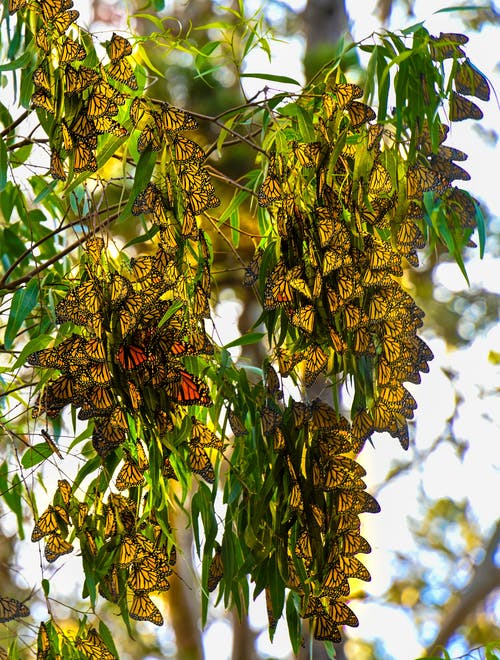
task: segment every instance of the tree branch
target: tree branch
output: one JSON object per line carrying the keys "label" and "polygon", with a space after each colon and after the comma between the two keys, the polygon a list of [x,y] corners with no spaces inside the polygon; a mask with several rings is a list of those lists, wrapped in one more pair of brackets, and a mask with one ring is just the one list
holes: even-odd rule
{"label": "tree branch", "polygon": [[496,526],[487,544],[484,558],[481,563],[477,566],[473,576],[463,592],[459,601],[445,618],[433,643],[426,651],[427,656],[432,656],[439,647],[445,647],[446,643],[467,617],[490,593],[500,586],[500,568],[495,565],[494,557],[500,542],[500,520]]}

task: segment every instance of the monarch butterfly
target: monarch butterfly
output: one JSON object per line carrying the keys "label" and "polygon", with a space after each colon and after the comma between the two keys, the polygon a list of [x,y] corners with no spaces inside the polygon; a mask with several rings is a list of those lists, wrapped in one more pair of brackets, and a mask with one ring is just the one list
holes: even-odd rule
{"label": "monarch butterfly", "polygon": [[471,178],[469,173],[459,166],[449,160],[443,158],[438,155],[431,155],[430,159],[431,167],[432,169],[445,179],[450,182],[456,179],[468,181]]}
{"label": "monarch butterfly", "polygon": [[307,562],[312,559],[312,555],[311,538],[309,533],[307,529],[303,528],[298,537],[295,547],[295,555],[300,558],[304,559]]}
{"label": "monarch butterfly", "polygon": [[51,152],[50,163],[50,167],[49,172],[53,179],[63,181],[65,181],[67,177],[59,151],[53,149]]}
{"label": "monarch butterfly", "polygon": [[65,94],[69,96],[83,91],[98,80],[99,74],[94,70],[83,65],[76,69],[70,64],[68,64],[65,69]]}
{"label": "monarch butterfly", "polygon": [[137,464],[133,461],[128,453],[125,453],[126,459],[123,465],[120,469],[115,481],[116,488],[121,491],[130,488],[138,486],[144,483],[145,479],[143,474],[144,470],[141,470]]}
{"label": "monarch butterfly", "polygon": [[223,443],[222,439],[218,438],[214,432],[210,430],[207,426],[193,416],[191,418],[192,425],[191,434],[191,442],[200,444],[206,447],[211,447],[219,450],[223,450]]}
{"label": "monarch butterfly", "polygon": [[263,433],[267,435],[273,432],[278,427],[281,422],[281,413],[277,410],[268,406],[263,406],[260,410],[260,414],[262,426]]}
{"label": "monarch butterfly", "polygon": [[60,35],[63,35],[70,26],[76,21],[79,16],[79,12],[73,9],[68,11],[63,11],[54,16],[51,22],[53,28],[55,28]]}
{"label": "monarch butterfly", "polygon": [[[97,648],[96,660],[115,660],[115,656],[111,653],[105,644],[103,640],[99,635],[94,627],[91,627],[88,631],[85,642],[85,644],[92,645]],[[79,649],[84,650],[84,647]]]}
{"label": "monarch butterfly", "polygon": [[112,375],[108,365],[105,363],[98,363],[87,366],[79,375],[79,382],[85,385],[85,386],[91,383],[105,387],[110,385],[112,380]]}
{"label": "monarch butterfly", "polygon": [[171,105],[166,103],[161,103],[161,120],[163,128],[167,132],[175,132],[181,130],[195,130],[198,128],[198,124],[194,117],[188,113]]}
{"label": "monarch butterfly", "polygon": [[118,320],[122,338],[127,337],[131,330],[137,326],[140,316],[140,314],[145,312],[149,306],[147,298],[141,293],[134,293],[126,298],[118,311]]}
{"label": "monarch butterfly", "polygon": [[320,641],[330,641],[336,643],[341,642],[341,635],[337,626],[329,615],[325,613],[314,617],[313,631],[314,638]]}
{"label": "monarch butterfly", "polygon": [[307,600],[303,609],[300,616],[304,619],[319,615],[325,612],[325,608],[321,599],[317,596],[311,596]]}
{"label": "monarch butterfly", "polygon": [[158,626],[163,625],[163,617],[160,611],[147,594],[139,593],[134,593],[129,610],[129,614],[132,619],[140,621],[148,621]]}
{"label": "monarch butterfly", "polygon": [[380,506],[373,496],[363,490],[357,491],[344,491],[340,490],[337,494],[336,508],[338,512],[352,511],[352,513],[364,513],[362,512],[377,513],[380,511]]}
{"label": "monarch butterfly", "polygon": [[392,181],[389,172],[378,160],[371,169],[369,181],[369,193],[374,195],[387,194],[391,192],[392,188]]}
{"label": "monarch butterfly", "polygon": [[71,499],[72,493],[72,488],[67,480],[58,480],[58,491],[65,506],[69,506],[68,505]]}
{"label": "monarch butterfly", "polygon": [[96,425],[92,434],[92,445],[100,457],[104,458],[112,451],[118,447],[125,441],[126,435],[125,431],[123,429],[112,426],[108,420],[102,424]]}
{"label": "monarch butterfly", "polygon": [[163,146],[162,133],[157,128],[156,124],[147,124],[141,131],[138,139],[137,146],[139,153],[144,153],[149,146],[151,150],[155,152],[161,150]]}
{"label": "monarch butterfly", "polygon": [[305,143],[300,143],[294,140],[291,145],[293,152],[301,166],[309,168],[314,167],[317,165],[321,150],[321,145],[319,142]]}
{"label": "monarch butterfly", "polygon": [[293,297],[292,290],[288,281],[286,269],[282,261],[279,261],[270,273],[267,278],[264,294],[264,309],[269,310],[293,301]]}
{"label": "monarch butterfly", "polygon": [[248,432],[242,420],[238,417],[234,411],[230,408],[228,411],[228,419],[232,432],[235,437],[246,435]]}
{"label": "monarch butterfly", "polygon": [[352,577],[364,581],[371,581],[371,576],[369,572],[361,562],[355,556],[345,556],[341,555],[338,559],[338,568],[348,577]]}
{"label": "monarch butterfly", "polygon": [[39,66],[33,73],[32,78],[35,87],[40,88],[50,94],[51,88],[50,81],[46,70],[43,66]]}
{"label": "monarch butterfly", "polygon": [[435,189],[437,187],[441,180],[438,174],[428,167],[421,164],[414,164],[407,169],[407,197],[410,199],[417,199],[421,198],[424,192]]}
{"label": "monarch butterfly", "polygon": [[207,186],[205,182],[203,189],[192,190],[186,195],[187,205],[186,205],[195,215],[199,215],[207,209],[217,207],[220,203],[220,201],[213,191],[212,187]]}
{"label": "monarch butterfly", "polygon": [[483,118],[483,112],[477,105],[465,97],[452,91],[450,94],[449,107],[449,115],[450,121],[462,121],[466,119],[472,119],[479,120]]}
{"label": "monarch butterfly", "polygon": [[42,621],[39,626],[37,638],[37,660],[45,660],[48,656],[51,646],[50,641],[45,623]]}
{"label": "monarch butterfly", "polygon": [[39,4],[42,12],[43,19],[45,22],[49,21],[54,18],[54,16],[67,9],[71,8],[73,4],[72,0],[39,0]]}
{"label": "monarch butterfly", "polygon": [[172,141],[174,152],[174,159],[179,162],[195,161],[205,160],[205,154],[202,148],[197,143],[178,134],[176,134]]}
{"label": "monarch butterfly", "polygon": [[280,374],[284,377],[288,376],[293,369],[296,364],[302,360],[302,355],[299,353],[291,353],[285,349],[279,347],[275,349],[275,355],[278,362],[278,366]]}
{"label": "monarch butterfly", "polygon": [[8,597],[0,597],[0,623],[4,623],[15,619],[30,616],[30,609],[23,603],[16,599]]}
{"label": "monarch butterfly", "polygon": [[215,477],[213,466],[204,448],[200,444],[191,442],[188,446],[189,465],[192,471],[200,475],[207,483],[212,484],[214,483]]}
{"label": "monarch butterfly", "polygon": [[8,10],[11,15],[15,13],[21,9],[27,4],[28,0],[8,0]]}
{"label": "monarch butterfly", "polygon": [[148,357],[145,351],[142,347],[131,344],[128,345],[122,344],[115,355],[116,361],[123,369],[128,371],[133,370],[141,366],[147,361]]}
{"label": "monarch butterfly", "polygon": [[72,123],[69,130],[72,136],[80,140],[86,141],[90,147],[96,147],[97,142],[95,126],[92,119],[88,117],[86,113],[82,111],[75,119]]}
{"label": "monarch butterfly", "polygon": [[329,248],[323,253],[322,260],[322,273],[323,277],[327,276],[333,271],[339,269],[344,263],[345,257],[345,253],[343,249],[335,247],[336,248]]}
{"label": "monarch butterfly", "polygon": [[113,33],[110,41],[106,45],[106,49],[109,57],[111,61],[116,61],[121,59],[132,54],[132,48],[131,44],[127,39],[116,33]]}
{"label": "monarch butterfly", "polygon": [[317,461],[314,462],[313,467],[313,481],[314,487],[325,491],[329,491],[340,488],[345,489],[348,484],[349,478],[345,471],[333,460],[329,460],[328,462],[321,464]]}
{"label": "monarch butterfly", "polygon": [[58,517],[66,524],[69,524],[69,519],[65,510],[62,506],[58,505],[53,506],[49,505],[45,512],[38,519],[33,529],[31,537],[32,542],[36,542],[45,536],[60,529],[60,524]]}
{"label": "monarch butterfly", "polygon": [[139,562],[133,563],[130,569],[130,576],[127,583],[134,592],[149,592],[154,590],[158,580],[158,576],[156,566],[156,562],[154,556],[146,556]]}
{"label": "monarch butterfly", "polygon": [[107,388],[96,385],[89,389],[85,396],[80,410],[78,415],[78,419],[85,420],[95,416],[101,416],[112,410],[115,404],[115,400],[113,392]]}
{"label": "monarch butterfly", "polygon": [[310,413],[310,422],[312,430],[329,429],[334,428],[341,432],[346,433],[350,430],[347,421],[336,412],[330,405],[318,398],[315,398],[310,405],[309,409]]}
{"label": "monarch butterfly", "polygon": [[73,378],[69,376],[64,375],[50,382],[47,388],[47,393],[55,399],[57,404],[61,404],[66,405],[71,402],[75,398],[77,398],[78,387]]}
{"label": "monarch butterfly", "polygon": [[99,583],[99,594],[108,600],[115,603],[118,602],[120,595],[120,586],[118,576],[118,571],[116,565],[112,565],[110,573],[103,577]]}
{"label": "monarch butterfly", "polygon": [[42,49],[46,53],[50,52],[51,46],[49,42],[48,32],[45,27],[40,27],[36,33],[35,38],[35,42],[38,48]]}
{"label": "monarch butterfly", "polygon": [[278,398],[279,399],[283,398],[283,393],[277,372],[271,364],[267,363],[264,371],[265,375],[266,387],[266,391],[269,396]]}
{"label": "monarch butterfly", "polygon": [[75,61],[83,60],[87,55],[85,48],[80,44],[72,39],[67,37],[62,44],[61,51],[59,57],[59,63],[60,65],[68,63]]}
{"label": "monarch butterfly", "polygon": [[88,116],[92,118],[106,115],[110,117],[116,115],[118,112],[118,107],[114,101],[105,93],[97,92],[97,85],[94,85],[92,93],[88,98],[87,108],[86,108]]}
{"label": "monarch butterfly", "polygon": [[122,539],[119,548],[117,564],[119,568],[126,568],[133,562],[145,555],[140,554],[139,548],[137,544],[137,538],[135,534],[125,534]]}
{"label": "monarch butterfly", "polygon": [[361,449],[365,442],[372,434],[374,429],[373,428],[372,419],[366,410],[359,410],[352,418],[352,426],[353,450],[357,452]]}
{"label": "monarch butterfly", "polygon": [[311,386],[315,381],[320,372],[325,372],[328,364],[328,356],[319,345],[310,345],[304,352],[304,359],[306,360],[305,371],[305,383],[307,387]]}
{"label": "monarch butterfly", "polygon": [[340,568],[337,563],[330,565],[326,574],[323,581],[323,592],[327,595],[335,592],[345,580],[345,574]]}
{"label": "monarch butterfly", "polygon": [[467,36],[457,33],[442,33],[442,31],[438,37],[430,36],[429,47],[431,58],[437,61],[441,61],[450,58],[460,58],[465,57],[465,52],[459,47],[469,41]]}
{"label": "monarch butterfly", "polygon": [[266,176],[258,192],[258,199],[259,205],[265,207],[276,201],[280,200],[283,196],[283,192],[280,180],[273,172],[269,172]]}
{"label": "monarch butterfly", "polygon": [[46,539],[46,545],[44,551],[44,556],[49,563],[53,562],[59,557],[72,552],[73,546],[64,539],[56,531],[48,535]]}
{"label": "monarch butterfly", "polygon": [[371,107],[361,102],[353,101],[347,106],[347,110],[349,117],[352,130],[358,128],[364,124],[373,120],[376,118],[376,114]]}
{"label": "monarch butterfly", "polygon": [[75,173],[85,172],[83,171],[95,172],[98,168],[96,157],[92,149],[86,140],[79,140],[75,145],[73,153],[73,168]]}
{"label": "monarch butterfly", "polygon": [[100,117],[94,117],[93,121],[95,130],[97,134],[101,134],[106,133],[113,135],[117,137],[124,137],[129,134],[126,128],[116,121],[105,115]]}
{"label": "monarch butterfly", "polygon": [[41,88],[37,88],[31,97],[31,102],[34,107],[43,109],[50,113],[50,114],[54,114],[55,110],[53,101],[50,93]]}
{"label": "monarch butterfly", "polygon": [[243,285],[247,287],[253,286],[253,284],[257,281],[264,252],[263,252],[262,248],[257,248],[252,259],[248,265],[245,269],[245,274],[243,280]]}
{"label": "monarch butterfly", "polygon": [[207,588],[209,592],[213,592],[216,588],[222,578],[224,574],[224,569],[222,559],[221,546],[217,544],[216,550],[209,566],[208,575]]}
{"label": "monarch butterfly", "polygon": [[199,378],[180,368],[178,375],[179,379],[167,384],[166,390],[167,396],[172,400],[181,405],[193,405],[210,406],[212,403],[207,385]]}
{"label": "monarch butterfly", "polygon": [[368,542],[356,531],[348,531],[339,535],[336,540],[339,552],[339,554],[348,556],[360,553],[367,554],[371,552],[371,548]]}
{"label": "monarch butterfly", "polygon": [[457,64],[457,69],[453,79],[456,91],[467,96],[474,96],[484,101],[488,101],[490,97],[490,87],[486,78],[472,63],[467,57],[464,62]]}
{"label": "monarch butterfly", "polygon": [[333,235],[334,231],[334,217],[331,209],[327,207],[317,207],[315,210],[315,226],[317,230],[321,247],[325,247],[329,242]]}
{"label": "monarch butterfly", "polygon": [[338,103],[341,108],[344,108],[350,104],[354,99],[362,97],[363,91],[358,85],[350,83],[340,83],[335,85],[333,89],[335,95]]}
{"label": "monarch butterfly", "polygon": [[138,85],[135,74],[131,66],[127,60],[119,59],[111,62],[106,69],[109,76],[115,80],[125,85],[134,91],[138,90]]}
{"label": "monarch butterfly", "polygon": [[359,623],[358,619],[352,610],[343,602],[335,600],[330,600],[328,611],[329,615],[336,624],[347,625],[353,627],[357,627]]}
{"label": "monarch butterfly", "polygon": [[133,99],[129,112],[129,115],[134,126],[136,127],[140,123],[142,119],[146,117],[151,116],[151,110],[147,100],[138,96]]}
{"label": "monarch butterfly", "polygon": [[349,265],[345,265],[338,269],[336,275],[337,290],[340,298],[345,302],[346,302],[359,295],[362,290],[360,274],[358,270]]}

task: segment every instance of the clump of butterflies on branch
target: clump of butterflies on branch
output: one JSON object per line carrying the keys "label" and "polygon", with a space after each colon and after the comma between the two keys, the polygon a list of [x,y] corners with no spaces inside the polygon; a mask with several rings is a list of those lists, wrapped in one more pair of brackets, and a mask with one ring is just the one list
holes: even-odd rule
{"label": "clump of butterflies on branch", "polygon": [[[380,511],[377,501],[366,492],[365,471],[355,458],[374,432],[388,432],[407,450],[410,440],[408,425],[418,404],[404,383],[418,383],[433,354],[419,334],[424,314],[400,282],[405,265],[418,266],[418,250],[427,246],[433,226],[430,210],[446,224],[458,245],[468,245],[479,213],[476,199],[452,182],[471,178],[459,164],[468,155],[444,143],[450,128],[434,113],[424,111],[414,124],[378,119],[359,85],[348,82],[338,68],[292,103],[278,108],[264,138],[265,161],[256,193],[261,236],[242,283],[256,290],[271,347],[258,382],[249,383],[244,372],[229,364],[204,327],[210,317],[212,247],[197,217],[220,204],[206,167],[204,150],[184,133],[198,127],[190,113],[144,95],[145,75],[134,63],[132,42],[115,33],[105,45],[106,62],[97,61],[91,35],[75,26],[78,15],[70,0],[9,0],[10,13],[23,12],[26,29],[33,33],[34,53],[31,102],[50,141],[50,175],[62,190],[76,174],[84,180],[105,164],[97,162],[105,149],[108,159],[133,139],[138,156],[154,154],[150,180],[132,195],[129,215],[142,216],[152,228],[148,254],[112,259],[102,235],[86,235],[78,278],[54,307],[59,337],[28,356],[27,362],[40,371],[39,394],[31,410],[34,419],[56,420],[68,405],[80,423],[88,423],[92,446],[87,461],[74,483],[60,478],[50,506],[37,515],[31,541],[44,542],[44,559],[50,563],[72,552],[77,539],[85,575],[84,594],[94,606],[99,595],[117,606],[128,626],[130,618],[161,625],[164,617],[150,595],[166,591],[176,562],[175,533],[168,516],[174,500],[189,491],[191,472],[201,478],[192,511],[214,506],[220,462],[228,463],[223,483],[226,520],[222,537],[205,528],[202,580],[207,593],[219,588],[219,599],[239,596],[232,578],[250,575],[257,593],[265,591],[271,634],[285,606],[290,629],[310,618],[316,639],[339,642],[341,625],[358,626],[358,619],[347,603],[351,579],[370,581],[370,574],[356,555],[370,552],[370,545],[360,532],[360,513]],[[489,98],[489,83],[464,55],[464,35],[444,34],[424,39],[430,69],[438,73],[445,60],[452,60],[449,120],[481,119],[481,109],[467,97]],[[73,647],[91,659],[117,657],[105,630],[81,625],[75,642],[51,620],[39,625],[37,658],[51,658]],[[336,396],[338,385],[347,384],[354,391],[350,417],[308,390],[319,383]],[[30,615],[27,607],[15,599],[1,598],[0,623]],[[302,398],[285,400],[284,387],[291,380]],[[96,473],[83,499],[81,482]],[[214,518],[201,515],[205,526]]]}

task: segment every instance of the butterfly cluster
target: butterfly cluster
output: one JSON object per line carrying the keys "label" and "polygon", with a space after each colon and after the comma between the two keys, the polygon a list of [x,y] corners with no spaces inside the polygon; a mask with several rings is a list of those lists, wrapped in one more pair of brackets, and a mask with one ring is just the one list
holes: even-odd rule
{"label": "butterfly cluster", "polygon": [[[289,327],[287,345],[279,342],[275,352],[281,375],[298,374],[306,387],[312,386],[319,374],[339,373],[354,378],[357,394],[353,408],[353,430],[357,451],[374,431],[387,431],[407,449],[409,441],[407,420],[412,418],[417,404],[403,383],[420,383],[420,372],[426,372],[433,353],[416,333],[422,325],[423,312],[402,286],[403,259],[418,267],[417,251],[427,244],[420,227],[424,217],[424,194],[430,191],[439,198],[447,217],[460,229],[470,232],[475,224],[475,202],[467,192],[451,185],[454,180],[468,180],[470,175],[453,161],[462,161],[468,156],[459,150],[443,144],[449,128],[442,124],[438,147],[433,149],[428,129],[424,126],[419,137],[417,156],[397,178],[394,150],[382,144],[385,128],[373,122],[375,114],[357,100],[363,93],[359,86],[348,83],[337,83],[324,92],[322,110],[316,123],[317,141],[300,145],[292,142],[288,152],[270,154],[267,172],[259,192],[259,203],[267,208],[279,237],[278,260],[267,259],[265,269],[250,266],[245,278],[251,284],[260,276],[263,283],[263,307],[266,312],[280,312],[281,322]],[[369,367],[362,372],[357,367],[361,362]],[[263,257],[256,252],[255,263]]]}
{"label": "butterfly cluster", "polygon": [[441,62],[446,59],[453,59],[455,67],[453,78],[454,91],[452,90],[449,100],[449,121],[462,121],[466,119],[472,119],[479,120],[483,118],[483,113],[479,106],[466,97],[472,96],[484,101],[488,101],[490,97],[490,87],[486,78],[472,63],[461,46],[465,45],[469,40],[467,36],[459,33],[442,33],[437,37],[430,37],[429,45],[431,56],[434,60]]}
{"label": "butterfly cluster", "polygon": [[[375,499],[367,493],[362,466],[349,456],[356,444],[349,421],[318,397],[309,403],[291,400],[284,405],[279,376],[272,366],[268,365],[265,374],[265,404],[260,411],[262,432],[278,457],[275,468],[276,478],[276,517],[280,522],[281,532],[277,532],[279,548],[277,552],[286,558],[286,565],[281,567],[286,586],[301,597],[302,607],[300,613],[303,619],[312,618],[315,638],[323,640],[340,641],[339,625],[358,626],[358,619],[345,602],[350,593],[349,578],[370,581],[370,574],[355,554],[371,552],[370,545],[360,533],[359,515],[364,512],[376,513],[381,509]],[[269,624],[272,629],[275,624],[273,609],[268,601]]]}
{"label": "butterfly cluster", "polygon": [[137,145],[138,151],[142,152],[149,148],[162,153],[162,162],[166,162],[159,177],[159,184],[150,182],[134,201],[132,212],[137,215],[144,214],[159,228],[160,240],[167,249],[177,249],[172,229],[172,217],[179,215],[176,203],[180,202],[182,216],[180,234],[182,240],[198,240],[198,228],[196,216],[220,203],[205,167],[202,164],[205,159],[205,152],[196,142],[186,137],[181,133],[197,129],[197,122],[190,114],[166,103],[155,103],[144,98],[136,97],[130,106],[130,118],[135,128],[140,131]]}
{"label": "butterfly cluster", "polygon": [[[45,560],[52,562],[73,550],[73,545],[67,539],[77,537],[84,561],[93,568],[100,595],[107,600],[128,607],[130,617],[136,620],[146,620],[158,625],[163,624],[163,617],[149,595],[153,592],[167,591],[170,586],[168,579],[172,572],[176,559],[175,547],[171,545],[168,551],[165,531],[159,524],[154,514],[139,516],[137,501],[130,496],[126,497],[118,493],[111,493],[105,503],[100,496],[88,497],[80,502],[68,480],[60,480],[52,502],[36,521],[31,538],[33,542],[45,540]],[[116,479],[118,489],[120,480],[129,488],[140,485],[127,464],[131,459],[129,454]],[[137,453],[138,470],[145,471],[147,464],[146,454],[143,446]]]}
{"label": "butterfly cluster", "polygon": [[103,638],[93,626],[85,630],[79,630],[77,637],[75,639],[71,638],[62,630],[58,630],[52,619],[45,622],[43,620],[39,626],[37,638],[37,660],[47,660],[54,657],[70,657],[75,653],[79,652],[91,660],[116,660],[117,656],[110,651]]}
{"label": "butterfly cluster", "polygon": [[[32,107],[44,110],[54,117],[49,137],[51,153],[50,174],[55,179],[63,181],[67,178],[64,162],[68,157],[74,173],[96,172],[98,166],[96,155],[99,135],[107,134],[124,139],[128,134],[127,129],[116,119],[121,105],[125,104],[129,95],[116,89],[115,82],[135,92],[138,86],[132,67],[127,58],[133,50],[128,40],[114,32],[107,46],[109,64],[90,67],[83,64],[88,55],[83,39],[76,40],[66,33],[77,33],[75,23],[80,13],[74,9],[72,0],[39,0],[29,4],[35,26],[35,41],[39,54],[39,60],[32,76],[34,91],[31,97]],[[55,90],[62,90],[63,103],[55,103]],[[13,3],[11,13],[20,9],[26,3]]]}

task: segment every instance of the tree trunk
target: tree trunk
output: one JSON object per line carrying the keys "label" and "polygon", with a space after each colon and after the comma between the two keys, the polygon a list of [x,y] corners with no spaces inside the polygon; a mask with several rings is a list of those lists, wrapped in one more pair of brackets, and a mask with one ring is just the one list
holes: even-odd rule
{"label": "tree trunk", "polygon": [[327,62],[334,57],[336,46],[342,38],[350,39],[348,16],[344,0],[308,0],[303,16],[304,31],[306,38],[306,51],[304,62],[306,76],[308,80]]}

